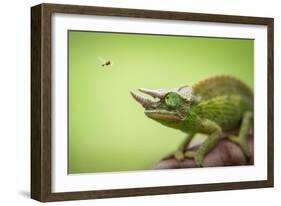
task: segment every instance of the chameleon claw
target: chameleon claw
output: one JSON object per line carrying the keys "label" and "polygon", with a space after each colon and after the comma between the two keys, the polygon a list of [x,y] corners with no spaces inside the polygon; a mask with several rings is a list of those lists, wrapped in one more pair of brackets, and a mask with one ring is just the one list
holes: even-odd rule
{"label": "chameleon claw", "polygon": [[177,150],[174,154],[175,159],[179,160],[177,161],[182,161],[185,157],[184,153],[181,151]]}
{"label": "chameleon claw", "polygon": [[203,163],[204,157],[202,155],[198,154],[196,154],[194,158],[194,160],[197,166],[199,167],[203,167]]}
{"label": "chameleon claw", "polygon": [[238,145],[242,150],[244,154],[247,158],[250,158],[250,153],[247,141],[245,140],[247,139],[240,138],[242,137],[232,135],[232,136],[229,137],[229,140]]}
{"label": "chameleon claw", "polygon": [[204,158],[203,155],[202,155],[199,153],[195,151],[189,151],[185,152],[184,156],[187,158],[193,159],[194,160],[197,167],[203,167],[203,162]]}
{"label": "chameleon claw", "polygon": [[195,157],[196,153],[195,151],[189,151],[185,152],[184,156],[187,158],[193,159]]}

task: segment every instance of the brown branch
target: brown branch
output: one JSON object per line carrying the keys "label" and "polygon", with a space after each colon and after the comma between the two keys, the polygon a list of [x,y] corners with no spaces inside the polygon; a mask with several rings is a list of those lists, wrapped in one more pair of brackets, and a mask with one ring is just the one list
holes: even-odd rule
{"label": "brown branch", "polygon": [[[249,132],[248,144],[249,146],[251,155],[249,159],[246,158],[243,153],[240,147],[226,139],[222,139],[215,147],[215,148],[206,155],[203,163],[203,167],[229,166],[248,165],[253,165],[254,161],[253,142],[253,137],[252,132]],[[181,161],[177,160],[172,156],[163,159],[154,166],[153,169],[167,169],[188,168],[192,168],[196,167],[195,162],[191,159],[185,159]]]}

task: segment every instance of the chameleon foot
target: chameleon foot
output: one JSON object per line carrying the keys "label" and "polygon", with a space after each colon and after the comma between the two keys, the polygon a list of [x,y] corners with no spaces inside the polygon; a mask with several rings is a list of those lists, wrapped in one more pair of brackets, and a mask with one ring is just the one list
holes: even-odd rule
{"label": "chameleon foot", "polygon": [[202,155],[199,153],[195,151],[189,151],[185,152],[184,156],[187,158],[194,159],[195,163],[197,167],[203,167],[203,162],[204,158],[203,155]]}
{"label": "chameleon foot", "polygon": [[250,157],[250,153],[247,141],[246,139],[239,136],[230,136],[229,139],[231,141],[239,146],[240,146],[240,147],[242,150],[245,156],[248,158]]}
{"label": "chameleon foot", "polygon": [[184,160],[185,156],[184,155],[184,151],[187,146],[188,146],[194,135],[195,134],[189,134],[184,140],[173,154],[174,158],[178,160],[179,161],[180,161]]}
{"label": "chameleon foot", "polygon": [[176,151],[175,151],[173,155],[174,155],[175,159],[179,160],[177,161],[182,161],[185,157],[183,151],[178,150]]}
{"label": "chameleon foot", "polygon": [[242,122],[238,136],[230,136],[229,139],[234,143],[238,145],[242,150],[245,156],[248,158],[250,157],[250,153],[248,145],[248,131],[251,126],[252,123],[253,113],[249,111],[247,112],[245,112],[243,116]]}

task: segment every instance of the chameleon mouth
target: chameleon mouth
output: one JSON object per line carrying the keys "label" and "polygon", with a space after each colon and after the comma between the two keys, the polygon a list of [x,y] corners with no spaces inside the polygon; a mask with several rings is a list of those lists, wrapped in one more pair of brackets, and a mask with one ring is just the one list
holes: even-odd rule
{"label": "chameleon mouth", "polygon": [[170,111],[162,110],[156,109],[158,110],[146,110],[143,112],[147,115],[146,116],[152,119],[158,120],[173,121],[178,121],[183,120],[183,118],[180,113],[174,111]]}

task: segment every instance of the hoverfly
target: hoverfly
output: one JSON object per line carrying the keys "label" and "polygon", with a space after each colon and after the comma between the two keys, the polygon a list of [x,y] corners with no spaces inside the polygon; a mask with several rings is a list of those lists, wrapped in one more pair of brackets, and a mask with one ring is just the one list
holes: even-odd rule
{"label": "hoverfly", "polygon": [[101,57],[99,55],[98,60],[102,63],[101,66],[104,67],[113,66],[113,62],[110,60],[105,60]]}

